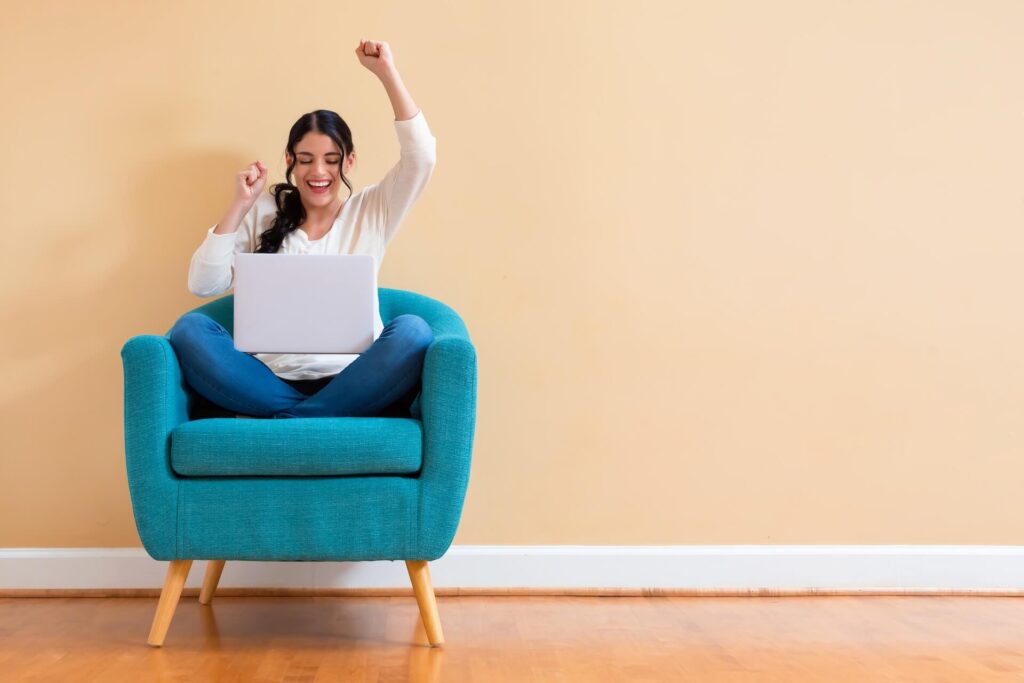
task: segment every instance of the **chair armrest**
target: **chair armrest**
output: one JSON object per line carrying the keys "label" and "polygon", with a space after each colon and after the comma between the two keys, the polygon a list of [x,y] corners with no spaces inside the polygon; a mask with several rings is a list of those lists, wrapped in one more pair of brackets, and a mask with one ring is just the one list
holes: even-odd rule
{"label": "chair armrest", "polygon": [[454,325],[436,335],[425,355],[422,377],[421,405],[424,439],[420,486],[417,559],[432,560],[442,556],[451,544],[458,526],[469,480],[476,414],[477,378],[477,354],[463,326]]}
{"label": "chair armrest", "polygon": [[188,420],[189,399],[177,357],[166,336],[138,335],[127,340],[121,351],[124,374],[124,422],[127,477],[137,530],[147,552],[156,560],[178,559],[178,533],[177,524],[179,477],[172,471],[170,459],[170,433],[179,424]]}

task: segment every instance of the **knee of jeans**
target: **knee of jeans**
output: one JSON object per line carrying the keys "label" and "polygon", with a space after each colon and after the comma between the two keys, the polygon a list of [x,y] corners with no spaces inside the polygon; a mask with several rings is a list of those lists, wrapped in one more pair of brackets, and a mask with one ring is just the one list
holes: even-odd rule
{"label": "knee of jeans", "polygon": [[420,316],[413,314],[401,314],[392,321],[402,327],[403,333],[408,335],[417,345],[423,349],[427,348],[433,340],[434,337],[432,329],[425,319]]}
{"label": "knee of jeans", "polygon": [[171,328],[169,336],[172,345],[178,345],[183,344],[195,339],[197,334],[203,331],[211,328],[211,324],[216,324],[213,320],[207,316],[196,312],[189,312],[180,317]]}

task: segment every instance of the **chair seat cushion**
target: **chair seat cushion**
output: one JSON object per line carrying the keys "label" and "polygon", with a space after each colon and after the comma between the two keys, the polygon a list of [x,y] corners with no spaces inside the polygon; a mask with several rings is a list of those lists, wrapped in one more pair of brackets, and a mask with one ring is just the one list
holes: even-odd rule
{"label": "chair seat cushion", "polygon": [[287,475],[298,476],[323,475],[414,474],[420,470],[422,459],[422,423],[417,419],[390,417],[350,417],[340,418],[319,417],[313,418],[259,419],[213,418],[183,422],[171,432],[171,467],[178,475],[190,477],[262,475]]}

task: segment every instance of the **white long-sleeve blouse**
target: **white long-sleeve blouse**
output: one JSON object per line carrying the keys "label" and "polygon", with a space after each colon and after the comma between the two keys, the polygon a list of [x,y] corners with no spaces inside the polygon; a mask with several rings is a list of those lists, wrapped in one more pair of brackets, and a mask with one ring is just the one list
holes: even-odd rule
{"label": "white long-sleeve blouse", "polygon": [[[292,230],[284,239],[278,253],[301,254],[368,254],[373,255],[378,275],[385,251],[432,175],[436,160],[436,141],[421,110],[411,119],[393,121],[400,146],[400,158],[379,183],[367,186],[347,199],[331,229],[319,239],[310,240],[303,229]],[[216,224],[207,230],[204,240],[192,256],[188,276],[188,288],[194,295],[209,297],[224,293],[234,285],[234,253],[254,252],[259,242],[259,235],[272,226],[277,210],[274,196],[264,191],[245,216],[235,233],[215,234]],[[252,353],[278,376],[287,379],[314,379],[338,373],[357,358],[359,354],[292,354]],[[384,327],[375,293],[374,341],[380,336]]]}

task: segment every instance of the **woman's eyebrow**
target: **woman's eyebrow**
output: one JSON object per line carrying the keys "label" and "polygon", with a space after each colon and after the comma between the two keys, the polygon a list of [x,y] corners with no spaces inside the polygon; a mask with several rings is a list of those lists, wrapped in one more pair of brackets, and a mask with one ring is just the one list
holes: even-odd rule
{"label": "woman's eyebrow", "polygon": [[[296,152],[296,155],[301,155],[316,156],[312,153],[303,151],[298,151],[300,152]],[[329,156],[333,155],[337,156],[341,156],[341,154],[337,152],[329,152],[324,154],[324,156]]]}

